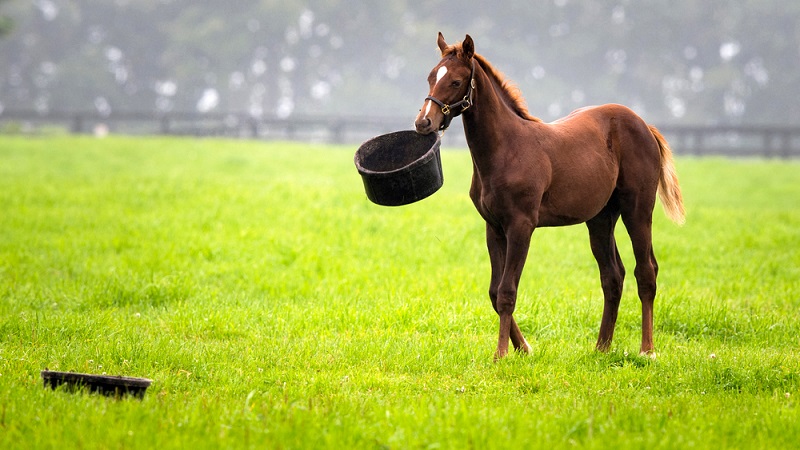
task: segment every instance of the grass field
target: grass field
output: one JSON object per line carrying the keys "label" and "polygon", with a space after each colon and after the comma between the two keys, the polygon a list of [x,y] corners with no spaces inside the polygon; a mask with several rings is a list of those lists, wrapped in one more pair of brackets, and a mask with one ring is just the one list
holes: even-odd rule
{"label": "grass field", "polygon": [[[483,239],[483,225],[467,196],[471,166],[468,152],[444,152],[445,187],[431,198],[410,206],[389,209],[368,203],[351,159],[355,148],[255,142],[142,138],[0,137],[0,448],[166,449],[180,448],[795,448],[800,440],[800,166],[797,162],[679,158],[677,162],[688,213],[685,227],[669,223],[658,205],[654,218],[654,242],[661,269],[655,319],[656,361],[638,357],[640,313],[628,240],[621,226],[618,237],[629,274],[611,353],[593,352],[603,298],[585,226],[537,230],[521,285],[516,317],[534,349],[530,356],[517,355],[492,363],[498,323],[487,296],[489,266]],[[44,369],[144,376],[155,380],[143,400],[44,390],[39,373]]]}

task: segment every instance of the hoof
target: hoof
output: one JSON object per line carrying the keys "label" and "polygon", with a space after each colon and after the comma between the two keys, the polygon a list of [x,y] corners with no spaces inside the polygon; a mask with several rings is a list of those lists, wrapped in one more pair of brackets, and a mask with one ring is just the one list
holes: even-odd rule
{"label": "hoof", "polygon": [[507,356],[507,352],[497,352],[494,354],[493,361],[493,362],[497,362]]}
{"label": "hoof", "polygon": [[639,356],[648,358],[652,360],[656,360],[657,358],[657,353],[653,350],[645,352],[640,352]]}
{"label": "hoof", "polygon": [[596,351],[602,353],[607,353],[611,350],[612,340],[608,339],[598,338],[595,348]]}

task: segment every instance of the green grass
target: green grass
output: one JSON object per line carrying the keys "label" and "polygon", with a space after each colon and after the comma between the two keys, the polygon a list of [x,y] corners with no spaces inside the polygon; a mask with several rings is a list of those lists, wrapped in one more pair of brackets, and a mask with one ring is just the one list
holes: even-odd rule
{"label": "green grass", "polygon": [[[654,242],[661,269],[655,319],[656,361],[637,357],[640,321],[629,242],[621,226],[618,239],[629,272],[612,352],[603,355],[593,351],[602,308],[602,296],[585,226],[537,230],[521,285],[516,317],[535,351],[492,363],[498,325],[487,296],[489,266],[483,239],[483,224],[467,197],[471,165],[467,152],[444,152],[445,186],[431,198],[410,206],[389,209],[368,203],[351,159],[355,148],[212,140],[53,137],[38,139],[0,137],[0,448],[794,448],[800,440],[800,320],[800,187],[797,162],[679,158],[677,164],[689,213],[685,227],[670,224],[658,206],[654,218]],[[43,369],[146,376],[155,380],[142,401],[42,389],[39,372]]]}

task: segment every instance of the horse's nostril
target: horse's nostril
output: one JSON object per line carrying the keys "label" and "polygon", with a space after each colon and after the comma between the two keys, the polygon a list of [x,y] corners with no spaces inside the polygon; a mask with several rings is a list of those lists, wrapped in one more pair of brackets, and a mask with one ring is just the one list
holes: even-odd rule
{"label": "horse's nostril", "polygon": [[415,124],[415,129],[416,127],[417,132],[426,134],[431,131],[429,131],[432,124],[432,122],[430,118],[423,118],[418,120]]}

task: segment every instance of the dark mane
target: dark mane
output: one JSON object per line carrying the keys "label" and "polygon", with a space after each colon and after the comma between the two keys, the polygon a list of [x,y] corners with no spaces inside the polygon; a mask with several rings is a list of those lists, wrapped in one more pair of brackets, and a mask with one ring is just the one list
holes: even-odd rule
{"label": "dark mane", "polygon": [[[494,79],[498,86],[500,86],[507,104],[521,117],[528,120],[538,122],[543,122],[538,118],[529,113],[527,105],[518,86],[512,81],[506,78],[504,74],[497,69],[481,55],[476,53],[474,58],[489,76]],[[450,46],[442,56],[446,56],[454,53],[459,58],[463,57],[461,42],[457,44]]]}

